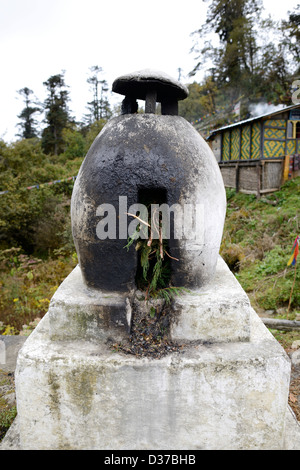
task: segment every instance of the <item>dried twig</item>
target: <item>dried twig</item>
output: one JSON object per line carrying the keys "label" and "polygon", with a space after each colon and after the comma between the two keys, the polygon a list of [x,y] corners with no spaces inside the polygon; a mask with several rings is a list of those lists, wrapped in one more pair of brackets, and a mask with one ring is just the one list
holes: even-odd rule
{"label": "dried twig", "polygon": [[137,219],[142,223],[149,227],[150,227],[150,224],[146,222],[142,219],[136,215],[135,214],[127,213],[126,214],[136,218]]}
{"label": "dried twig", "polygon": [[163,249],[162,231],[161,227],[159,233],[160,252],[160,255],[162,259],[164,258]]}
{"label": "dried twig", "polygon": [[168,257],[177,261],[178,261],[180,260],[176,258],[171,256],[165,249],[164,251],[165,253]]}

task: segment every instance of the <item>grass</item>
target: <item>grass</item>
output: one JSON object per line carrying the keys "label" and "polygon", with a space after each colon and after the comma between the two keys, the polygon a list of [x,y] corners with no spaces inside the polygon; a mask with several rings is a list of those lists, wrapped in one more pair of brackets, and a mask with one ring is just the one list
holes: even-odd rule
{"label": "grass", "polygon": [[[16,406],[14,404],[10,406],[4,397],[0,396],[0,443],[13,421],[17,414]],[[6,373],[0,370],[0,386],[8,386],[7,393],[11,393],[8,390],[13,391],[14,385],[12,377]]]}
{"label": "grass", "polygon": [[26,255],[18,248],[11,248],[0,253],[0,334],[4,335],[27,334],[35,326],[38,321],[47,311],[51,298],[59,285],[77,264],[77,258],[76,254],[65,256],[60,255],[43,260]]}
{"label": "grass", "polygon": [[299,330],[293,330],[287,331],[271,329],[269,331],[272,333],[275,338],[281,345],[286,351],[289,351],[293,342],[300,339],[300,337]]}
{"label": "grass", "polygon": [[13,406],[13,407],[2,410],[0,408],[0,443],[3,438],[11,425],[17,414],[16,406]]}
{"label": "grass", "polygon": [[[239,282],[248,294],[254,308],[279,310],[288,306],[292,285],[294,280],[295,270],[293,266],[288,267],[287,263],[291,255],[291,251],[294,241],[300,230],[300,176],[288,182],[278,191],[259,199],[252,195],[237,193],[233,190],[227,190],[227,213],[222,243],[220,252],[224,259],[235,274]],[[296,267],[296,280],[291,301],[291,318],[300,308],[300,292],[299,287],[300,277],[299,258]]]}

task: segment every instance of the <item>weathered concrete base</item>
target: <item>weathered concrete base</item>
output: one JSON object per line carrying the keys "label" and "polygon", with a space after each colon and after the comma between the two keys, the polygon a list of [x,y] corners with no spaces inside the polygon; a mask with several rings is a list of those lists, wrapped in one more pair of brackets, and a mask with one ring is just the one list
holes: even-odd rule
{"label": "weathered concrete base", "polygon": [[219,343],[208,345],[192,343],[179,353],[173,353],[161,359],[138,358],[113,352],[105,344],[89,341],[51,341],[49,337],[49,314],[45,316],[28,339],[20,352],[16,372],[16,387],[20,440],[20,448],[25,449],[260,449],[283,449],[285,445],[285,427],[289,386],[290,364],[286,354],[253,311],[251,321],[251,338],[250,342],[228,343]]}
{"label": "weathered concrete base", "polygon": [[[293,412],[290,407],[288,407],[286,417],[285,428],[284,441],[283,448],[278,450],[300,450],[300,424],[297,420]],[[0,450],[22,450],[20,443],[19,420],[17,416],[13,423],[6,434],[3,440],[0,444]]]}
{"label": "weathered concrete base", "polygon": [[19,354],[15,373],[20,449],[128,449],[133,450],[154,449],[284,449],[286,445],[287,408],[290,376],[290,362],[285,352],[263,324],[251,307],[243,290],[225,264],[220,259],[214,283],[176,300],[174,318],[171,322],[171,339],[185,344],[179,352],[173,352],[160,359],[143,358],[112,351],[107,339],[126,334],[131,313],[126,298],[115,294],[108,298],[102,293],[87,290],[82,282],[78,268],[67,278],[53,298],[48,312],[28,339]]}

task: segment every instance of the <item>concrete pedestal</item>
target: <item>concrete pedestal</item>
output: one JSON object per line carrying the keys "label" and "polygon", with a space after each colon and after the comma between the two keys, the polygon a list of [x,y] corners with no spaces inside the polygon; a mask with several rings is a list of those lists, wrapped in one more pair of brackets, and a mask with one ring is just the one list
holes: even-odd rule
{"label": "concrete pedestal", "polygon": [[[290,362],[284,351],[251,308],[243,291],[222,260],[220,260],[215,281],[196,293],[211,299],[210,307],[198,301],[196,295],[188,301],[189,295],[178,299],[171,330],[172,337],[186,344],[179,352],[173,352],[160,359],[140,358],[111,351],[105,340],[118,328],[125,335],[130,312],[125,298],[118,315],[111,305],[111,315],[96,314],[98,308],[90,306],[96,301],[81,283],[78,270],[70,276],[77,277],[77,293],[82,302],[81,308],[72,315],[72,308],[65,305],[70,302],[69,279],[61,287],[48,312],[28,339],[19,354],[16,372],[16,387],[20,443],[21,449],[190,449],[283,449],[284,445],[290,373]],[[210,330],[217,318],[226,325],[226,311],[230,322],[233,316],[237,319],[227,342],[219,330],[214,341]],[[76,339],[71,333],[64,336],[63,331],[67,326],[67,318],[71,324],[68,330],[86,332]],[[197,338],[192,326],[201,333],[205,322],[209,342],[205,342],[204,336]],[[103,336],[91,331],[102,326],[108,328]],[[217,285],[221,277],[223,284],[223,303]],[[208,316],[196,322],[202,307]],[[191,313],[189,327],[183,319],[190,309]],[[60,333],[55,318],[60,318],[62,329]],[[103,294],[96,294],[101,306]],[[76,295],[73,291],[72,303],[76,305]],[[112,305],[120,302],[113,295]],[[110,317],[124,320],[109,321]],[[237,323],[238,335],[233,331]],[[234,299],[228,295],[235,291]]]}

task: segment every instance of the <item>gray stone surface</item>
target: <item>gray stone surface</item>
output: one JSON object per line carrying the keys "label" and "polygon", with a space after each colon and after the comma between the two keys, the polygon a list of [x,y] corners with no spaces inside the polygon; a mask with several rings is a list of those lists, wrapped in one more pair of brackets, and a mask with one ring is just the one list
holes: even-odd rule
{"label": "gray stone surface", "polygon": [[296,366],[300,365],[300,349],[297,350],[291,354],[291,358],[292,364]]}
{"label": "gray stone surface", "polygon": [[284,443],[283,450],[300,450],[300,425],[299,421],[297,421],[296,417],[291,408],[288,405],[288,410],[286,418],[285,432],[284,439]]}
{"label": "gray stone surface", "polygon": [[23,345],[27,337],[24,336],[0,335],[0,369],[6,372],[14,372],[15,370],[18,352]]}

